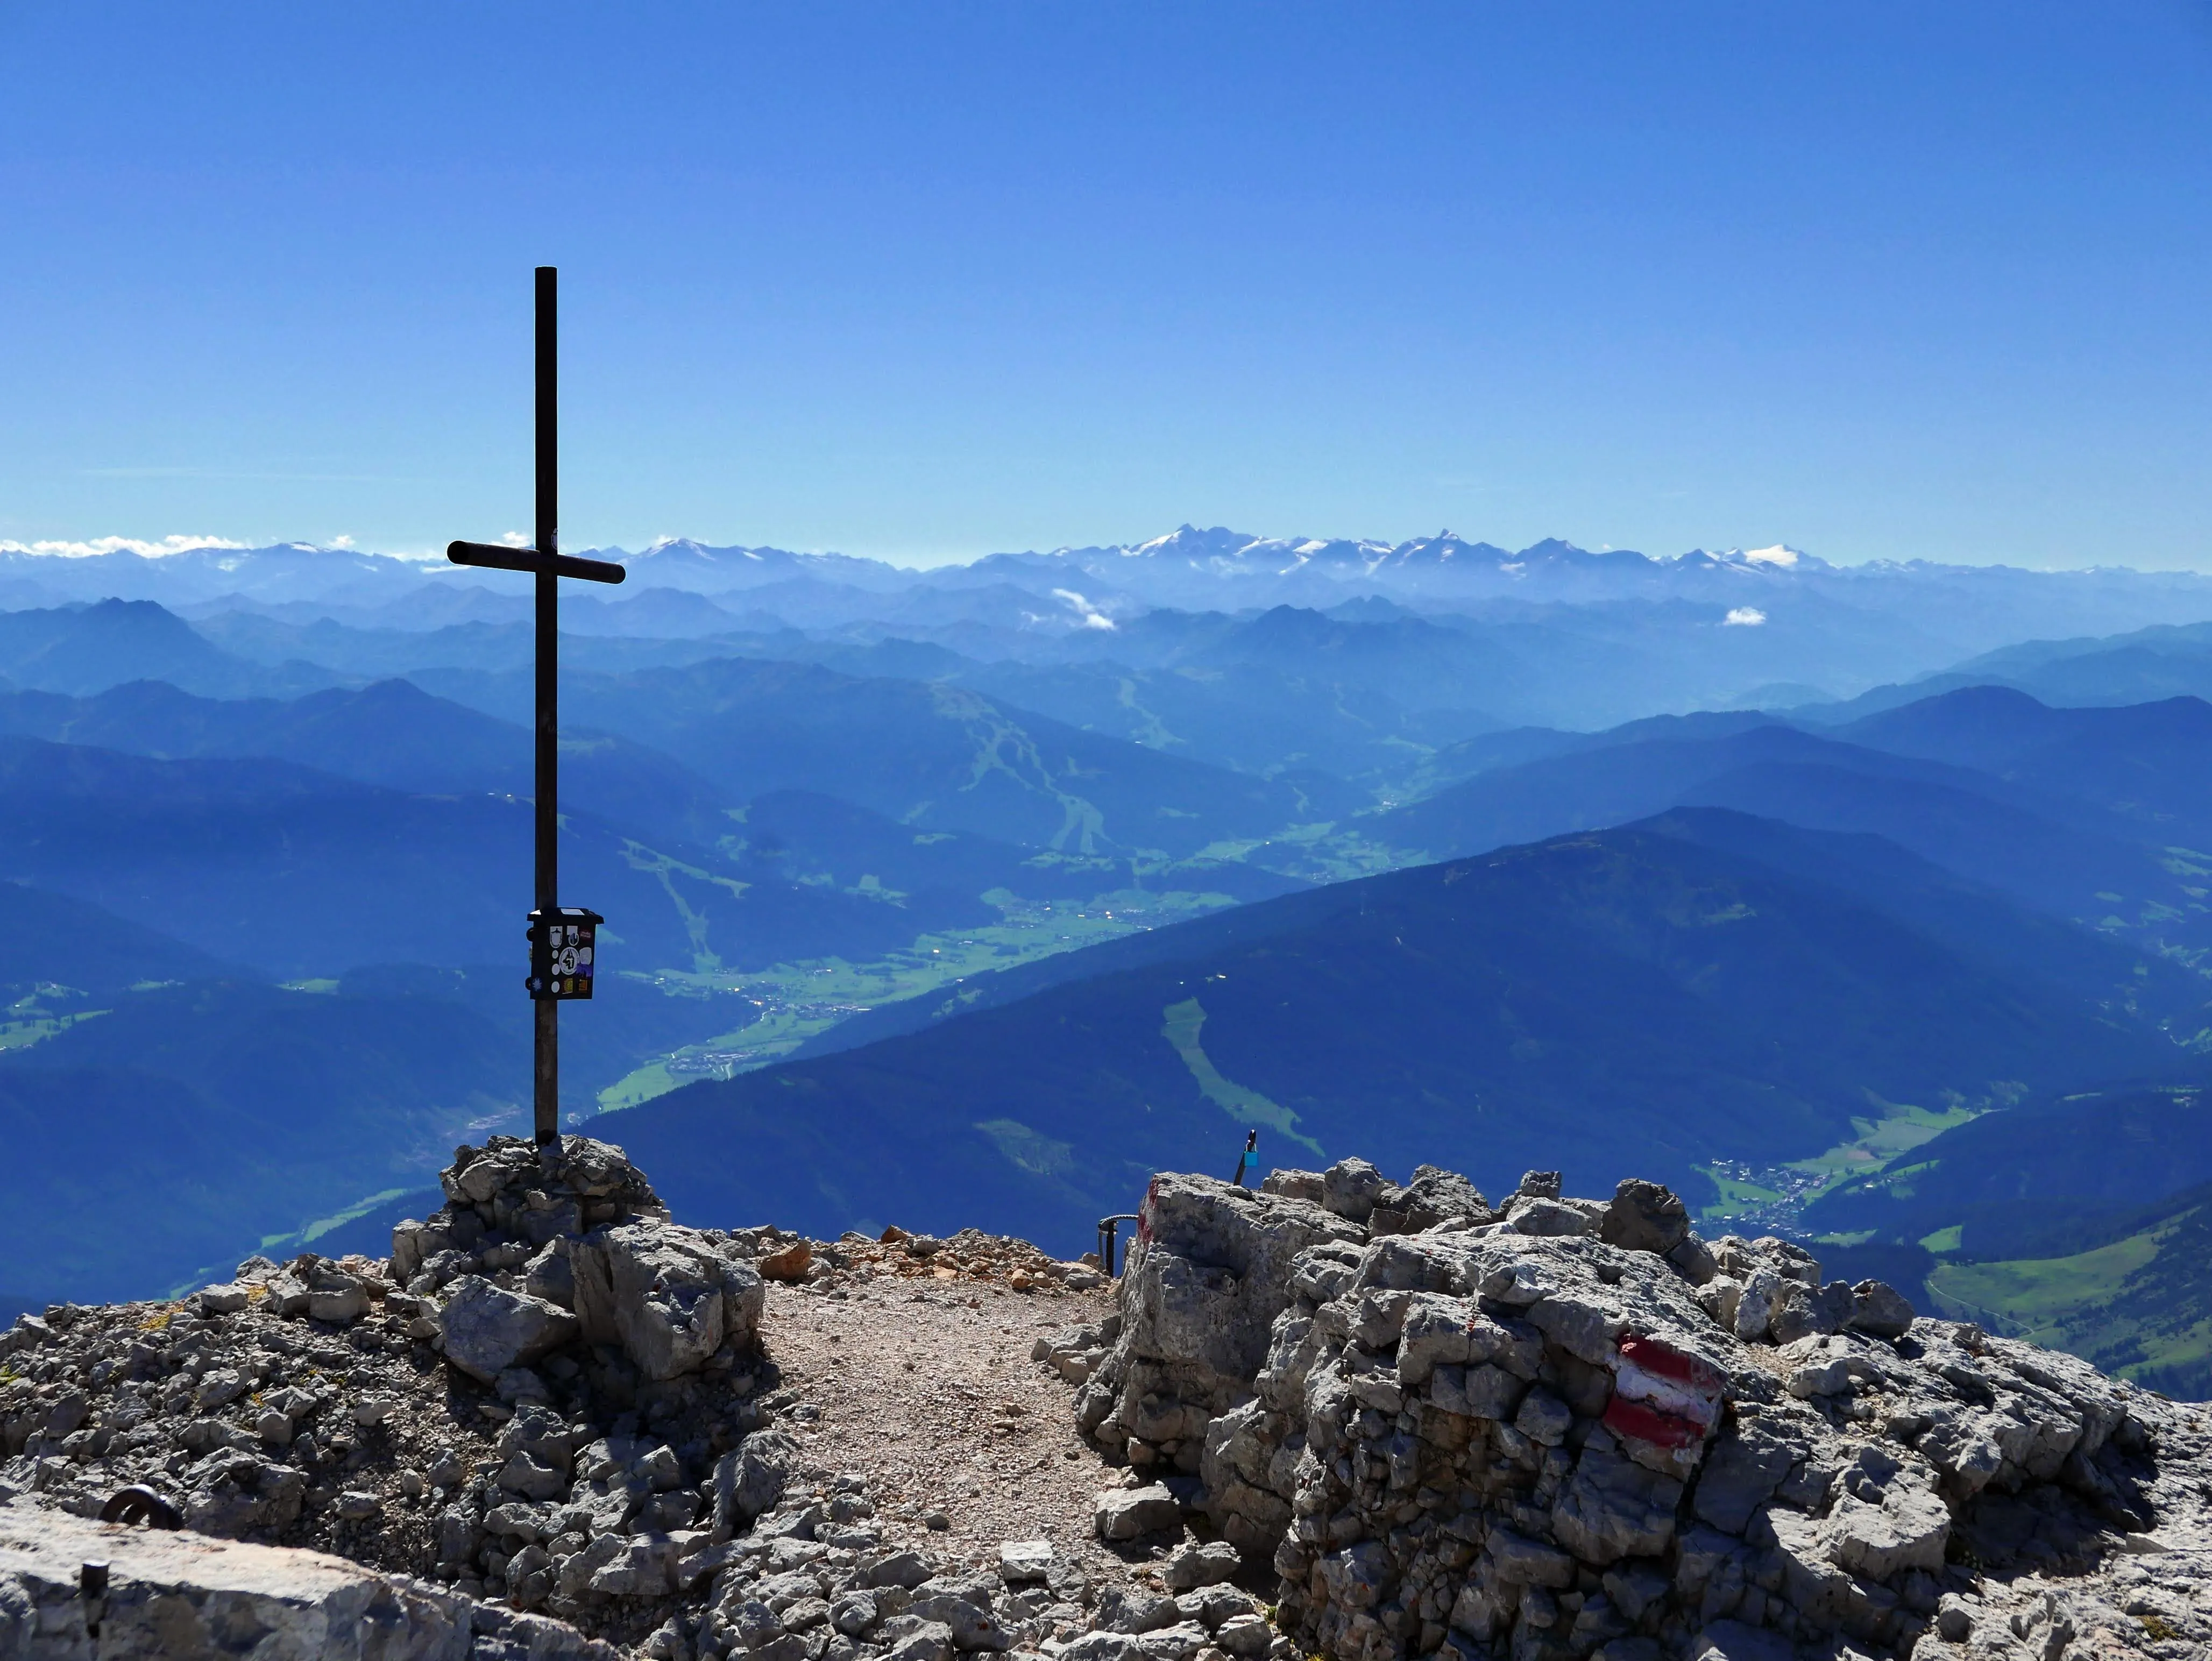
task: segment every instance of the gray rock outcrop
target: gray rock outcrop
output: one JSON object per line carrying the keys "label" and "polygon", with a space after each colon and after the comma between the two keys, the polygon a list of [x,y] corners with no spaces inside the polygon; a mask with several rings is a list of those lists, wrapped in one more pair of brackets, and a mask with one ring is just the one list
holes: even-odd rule
{"label": "gray rock outcrop", "polygon": [[495,1384],[501,1373],[537,1361],[578,1336],[580,1326],[575,1315],[553,1303],[502,1288],[478,1276],[468,1275],[453,1283],[441,1308],[443,1347],[447,1360],[482,1381]]}
{"label": "gray rock outcrop", "polygon": [[1356,1224],[1310,1200],[1250,1191],[1207,1179],[1169,1174],[1155,1178],[1146,1199],[1139,1236],[1129,1248],[1122,1280],[1121,1323],[1114,1349],[1079,1397],[1078,1424],[1084,1432],[1139,1464],[1169,1464],[1188,1474],[1200,1470],[1206,1424],[1250,1391],[1249,1381],[1267,1355],[1272,1321],[1291,1298],[1293,1264],[1309,1248],[1332,1244],[1351,1252],[1364,1234]]}
{"label": "gray rock outcrop", "polygon": [[253,1655],[300,1661],[618,1661],[620,1652],[554,1620],[504,1610],[404,1577],[384,1576],[325,1554],[89,1522],[62,1513],[0,1504],[0,1661],[56,1661],[67,1657],[136,1658]]}
{"label": "gray rock outcrop", "polygon": [[[2212,1569],[2212,1464],[2201,1426],[2170,1404],[2063,1355],[1922,1318],[1891,1288],[1823,1282],[1811,1254],[1778,1240],[1700,1241],[1680,1201],[1657,1184],[1625,1181],[1610,1202],[1565,1197],[1554,1173],[1532,1173],[1500,1215],[1464,1207],[1406,1233],[1403,1202],[1362,1161],[1326,1173],[1278,1173],[1264,1201],[1203,1177],[1157,1178],[1121,1288],[1122,1329],[1079,1404],[1078,1426],[1114,1438],[1158,1429],[1156,1459],[1202,1438],[1202,1500],[1221,1537],[1279,1576],[1278,1624],[1301,1652],[1351,1661],[1842,1656],[2087,1658],[2068,1646],[2095,1628],[2117,1655],[2171,1630],[2130,1586],[2180,1585]],[[1276,1300],[1263,1361],[1234,1378],[1267,1302]]]}
{"label": "gray rock outcrop", "polygon": [[481,1149],[463,1144],[441,1179],[447,1203],[428,1220],[402,1222],[394,1228],[391,1273],[397,1285],[418,1295],[432,1295],[460,1274],[515,1267],[529,1261],[551,1242],[641,1218],[665,1222],[669,1215],[647,1182],[617,1146],[586,1137],[569,1135],[544,1147],[518,1137],[494,1137]]}
{"label": "gray rock outcrop", "polygon": [[421,1304],[449,1361],[490,1384],[571,1343],[615,1349],[642,1379],[663,1384],[752,1349],[764,1297],[763,1277],[738,1238],[673,1224],[646,1179],[616,1146],[574,1135],[542,1149],[517,1138],[495,1137],[482,1150],[463,1146],[441,1179],[448,1203],[428,1221],[405,1221],[395,1227],[390,1276]]}
{"label": "gray rock outcrop", "polygon": [[[1073,1285],[977,1234],[804,1242],[775,1229],[693,1230],[672,1224],[617,1149],[573,1139],[549,1154],[501,1141],[458,1160],[438,1218],[402,1226],[392,1259],[249,1259],[230,1281],[177,1301],[52,1309],[0,1333],[0,1654],[68,1655],[108,1653],[605,1658],[575,1629],[618,1641],[647,1661],[944,1661],[1001,1651],[1037,1661],[2028,1661],[2172,1660],[2212,1651],[2212,1440],[2201,1414],[2043,1350],[1915,1314],[1890,1288],[1826,1282],[1813,1256],[1781,1240],[1700,1240],[1665,1188],[1633,1181],[1594,1202],[1534,1172],[1495,1208],[1462,1178],[1426,1167],[1401,1185],[1362,1161],[1271,1178],[1261,1193],[1174,1175],[1154,1182],[1112,1313],[1091,1301],[1024,1331],[1013,1298],[984,1316],[961,1282],[981,1262]],[[1024,1351],[1127,1480],[1048,1521],[1000,1512],[980,1543],[960,1493],[995,1509],[1006,1497],[968,1482],[916,1495],[914,1470],[953,1446],[1019,1447],[1036,1422],[985,1383]],[[860,1335],[969,1334],[973,1374],[913,1364],[817,1398],[762,1344],[763,1260],[795,1280],[776,1307],[827,1336],[811,1365],[844,1369]],[[123,1484],[141,1485],[198,1535],[76,1534]],[[1085,1471],[1066,1440],[994,1467],[1023,1484]],[[244,1535],[358,1554],[386,1575],[295,1552],[236,1556],[216,1537]],[[106,1602],[79,1607],[90,1561],[112,1563]],[[877,1488],[861,1446],[880,1433],[890,1485]]]}
{"label": "gray rock outcrop", "polygon": [[[438,1575],[463,1597],[462,1653],[468,1653],[468,1597],[491,1591],[520,1611],[604,1622],[615,1599],[674,1596],[689,1558],[712,1543],[706,1518],[718,1457],[741,1474],[722,1540],[777,1502],[796,1455],[755,1399],[775,1370],[757,1349],[764,1288],[750,1257],[790,1246],[774,1228],[737,1235],[674,1225],[618,1148],[573,1136],[544,1150],[507,1137],[459,1152],[437,1215],[397,1228],[392,1259],[251,1258],[228,1281],[174,1304],[55,1309],[0,1333],[0,1502],[15,1496],[41,1516],[90,1515],[121,1485],[143,1484],[198,1535],[331,1544],[375,1538],[377,1558]],[[273,1652],[313,1653],[287,1636]],[[380,1478],[361,1479],[372,1456]]]}
{"label": "gray rock outcrop", "polygon": [[752,1344],[765,1298],[762,1274],[729,1246],[699,1231],[661,1222],[641,1221],[599,1228],[568,1246],[574,1312],[586,1342],[618,1343],[645,1377],[660,1381],[699,1370],[725,1343],[743,1349]]}
{"label": "gray rock outcrop", "polygon": [[[1100,1547],[1063,1554],[1043,1529],[1011,1531],[1000,1574],[987,1575],[902,1494],[879,1520],[868,1474],[821,1466],[820,1408],[760,1345],[763,1264],[825,1315],[867,1283],[932,1288],[911,1304],[965,1327],[968,1297],[945,1289],[992,1283],[1051,1303],[1101,1284],[1095,1271],[981,1233],[813,1242],[766,1225],[729,1233],[674,1226],[617,1149],[573,1138],[547,1153],[504,1140],[460,1154],[438,1216],[397,1230],[393,1259],[250,1258],[229,1281],[178,1300],[52,1308],[0,1332],[0,1512],[65,1539],[124,1488],[185,1525],[182,1535],[132,1535],[140,1549],[229,1567],[259,1561],[224,1543],[241,1538],[345,1553],[389,1578],[346,1570],[323,1604],[295,1597],[301,1553],[264,1608],[261,1590],[173,1578],[162,1591],[170,1647],[146,1646],[129,1622],[111,1622],[99,1648],[111,1653],[466,1655],[475,1661],[607,1654],[580,1630],[653,1661],[933,1661],[1069,1640],[1091,1631]],[[1249,1661],[1274,1642],[1249,1595],[1213,1585],[1165,1604],[1173,1646],[1115,1661],[1189,1661],[1210,1641]],[[0,1569],[0,1630],[43,1657],[91,1654],[59,1577],[18,1594]],[[1104,1349],[1121,1324],[1084,1297],[1073,1361]],[[1158,1532],[1181,1525],[1180,1499],[1158,1488],[1132,1514]]]}

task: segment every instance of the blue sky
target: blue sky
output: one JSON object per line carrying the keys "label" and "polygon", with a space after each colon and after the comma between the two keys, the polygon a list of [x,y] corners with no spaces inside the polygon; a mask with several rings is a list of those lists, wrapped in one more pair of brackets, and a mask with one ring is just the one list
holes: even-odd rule
{"label": "blue sky", "polygon": [[997,549],[1143,538],[1186,519],[1272,533],[1403,536],[1446,527],[1516,546],[1546,535],[1654,551],[1786,541],[1829,557],[2212,566],[2212,216],[2207,197],[2212,17],[2185,5],[0,5],[0,540],[200,533],[411,549],[524,526],[529,512],[528,268],[563,268],[566,542],[637,545],[661,533],[933,560]]}

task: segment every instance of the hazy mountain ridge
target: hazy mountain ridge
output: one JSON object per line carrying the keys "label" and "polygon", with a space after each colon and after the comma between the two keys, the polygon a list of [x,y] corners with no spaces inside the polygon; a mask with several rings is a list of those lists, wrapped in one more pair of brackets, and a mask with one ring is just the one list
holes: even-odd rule
{"label": "hazy mountain ridge", "polygon": [[[606,593],[573,585],[564,598],[564,655],[571,669],[621,675],[732,657],[813,662],[857,672],[956,682],[1103,734],[1255,772],[1319,767],[1401,797],[1431,749],[1498,725],[1602,729],[1650,712],[1863,694],[1881,708],[1956,682],[1924,679],[2053,626],[2125,627],[2212,609],[2212,584],[2191,573],[2045,573],[1909,564],[1842,568],[1784,549],[1663,558],[1547,542],[1513,553],[1446,536],[1391,545],[1267,538],[1188,529],[1132,547],[992,555],[969,565],[917,571],[834,556],[671,543],[628,555],[631,583]],[[532,650],[526,579],[347,552],[318,566],[315,550],[286,547],[173,555],[0,556],[87,595],[157,589],[218,652],[170,664],[96,642],[13,653],[0,627],[0,678],[80,694],[151,673],[210,694],[287,694],[379,677],[524,668]],[[2212,689],[2177,646],[2152,691]],[[58,637],[97,623],[64,609],[40,613]],[[2084,652],[2032,672],[2056,676],[2112,656]],[[1863,707],[1807,712],[1808,718],[1849,719]]]}
{"label": "hazy mountain ridge", "polygon": [[[733,659],[810,664],[857,676],[955,684],[1099,735],[1249,772],[1324,770],[1395,799],[1449,771],[1433,753],[1475,734],[1516,724],[1601,731],[1649,710],[1731,703],[1793,671],[1848,682],[1899,667],[1904,657],[1947,657],[1938,643],[1884,639],[1875,618],[1841,623],[1826,602],[1753,629],[1728,627],[1719,609],[1682,600],[1566,606],[1486,601],[1467,610],[1419,613],[1372,596],[1316,609],[1279,604],[1239,612],[1144,610],[1108,632],[1053,625],[1011,633],[975,622],[908,630],[884,621],[811,633],[772,616],[748,614],[761,627],[667,638],[649,633],[562,632],[563,665],[573,673],[625,676]],[[149,602],[108,602],[0,619],[0,677],[25,688],[90,695],[132,679],[161,678],[204,696],[289,696],[404,676],[443,691],[490,674],[526,681],[534,640],[525,621],[443,621],[434,604],[411,627],[361,627],[327,616],[289,621],[239,609],[204,611],[191,626]],[[1799,713],[1799,719],[1832,724],[1863,712],[1844,706]],[[704,597],[660,588],[632,597],[629,607],[661,597],[707,606]],[[443,588],[429,600],[487,591]]]}
{"label": "hazy mountain ridge", "polygon": [[[2212,762],[2212,708],[2144,718],[2131,711],[2068,712],[2071,740],[2039,749],[2036,766],[2004,773],[1848,741],[1844,735],[2001,762],[1958,729],[1986,726],[1986,695],[1959,692],[1915,707],[1915,719],[1820,734],[1738,717],[1639,724],[1616,735],[1559,737],[1554,753],[1489,769],[1413,804],[1362,821],[1367,836],[1434,858],[1620,823],[1679,806],[1727,807],[1811,828],[1878,834],[1952,871],[2047,914],[2118,931],[2148,945],[2197,955],[2212,946],[2212,912],[2206,906],[2202,875],[2212,864],[2172,845],[2212,846],[2212,803],[2191,783],[2148,797],[2120,788],[2146,775],[2194,774]],[[1514,748],[1522,753],[1545,748],[1540,735],[1521,735]],[[1703,730],[1717,737],[1675,737]]]}
{"label": "hazy mountain ridge", "polygon": [[[2020,687],[2193,683],[2203,629],[2139,624],[2190,613],[2197,579],[1831,566],[1774,553],[1665,559],[1549,543],[1517,554],[1451,537],[1338,545],[1188,531],[1134,548],[1006,555],[939,572],[672,543],[630,558],[631,583],[564,603],[564,891],[609,914],[609,962],[629,969],[569,1026],[572,1112],[801,1050],[800,1058],[636,1107],[615,1135],[643,1134],[708,1088],[750,1107],[829,1217],[870,1216],[881,1165],[902,1220],[926,1217],[931,1185],[1002,1227],[1122,1208],[1097,1127],[1149,1124],[1150,1163],[1207,1167],[1247,1119],[1273,1142],[1395,1124],[1408,1162],[1472,1125],[1508,1165],[1525,1125],[1615,1142],[1695,1191],[1715,1161],[1873,1159],[1893,1103],[1934,1117],[2194,1063],[2212,941],[2212,709],[2192,700],[2065,709]],[[225,552],[169,569],[161,601],[50,603],[0,622],[0,876],[34,882],[110,977],[136,953],[121,916],[179,941],[149,979],[183,982],[239,1053],[297,1030],[299,1000],[321,999],[333,1058],[388,1040],[412,1055],[413,1138],[446,1135],[474,1088],[408,1046],[452,1021],[453,1061],[524,1078],[528,1037],[513,937],[526,898],[530,621],[520,581],[296,549]],[[253,1105],[160,1034],[186,994],[131,983],[19,993],[0,1061],[21,1111],[50,1113],[75,1090],[108,1135],[130,1136],[141,1104],[244,1133]],[[1547,846],[1478,918],[1453,911],[1464,886],[1375,915],[1373,887],[1284,890],[1424,858],[1489,870],[1512,842]],[[1132,924],[1125,907],[1169,890],[1261,903],[1023,963]],[[1656,713],[1841,690],[1887,680],[1863,699],[1787,712]],[[342,1163],[331,1209],[410,1180]],[[2054,1208],[2054,1250],[2123,1224]],[[1932,1286],[2000,1270],[1957,1252],[1929,1256]],[[239,1215],[287,1179],[259,1164],[240,1167]],[[2160,1294],[2187,1305],[2185,1264],[2159,1247]],[[267,1209],[271,1232],[313,1220],[289,1201]],[[317,977],[315,992],[251,985],[276,975]],[[1926,1254],[1914,1238],[1834,1249]]]}
{"label": "hazy mountain ridge", "polygon": [[[1447,532],[1394,543],[1343,538],[1274,537],[1187,525],[1144,543],[986,555],[967,563],[913,569],[866,558],[671,539],[635,553],[617,548],[582,551],[621,560],[641,585],[723,594],[803,578],[888,593],[911,589],[974,588],[1079,574],[1105,586],[1086,598],[1097,604],[1127,592],[1149,605],[1187,603],[1186,591],[1214,592],[1226,580],[1271,589],[1245,604],[1356,592],[1431,591],[1462,599],[1508,595],[1545,599],[1655,598],[1668,594],[1747,603],[1798,587],[1830,589],[1870,606],[1887,591],[1941,591],[1994,637],[1981,651],[2058,631],[2025,626],[2030,612],[2096,633],[2174,621],[2154,607],[2181,597],[2212,599],[2212,580],[2199,573],[2103,568],[2054,572],[1907,561],[1840,567],[1787,548],[1652,556],[1626,549],[1589,550],[1553,537],[1514,552]],[[368,604],[383,591],[454,577],[441,562],[291,543],[252,549],[213,548],[151,557],[122,551],[76,559],[0,550],[0,579],[15,593],[42,592],[60,602],[116,597],[186,603],[231,594],[265,605],[303,599]]]}
{"label": "hazy mountain ridge", "polygon": [[55,1298],[155,1294],[233,1260],[240,1245],[295,1231],[383,1190],[419,1186],[452,1143],[487,1124],[512,1124],[520,1109],[527,1051],[459,1005],[434,1000],[316,994],[244,983],[201,982],[118,996],[108,1009],[23,1052],[0,1052],[0,1130],[21,1168],[40,1173],[12,1204],[0,1243],[23,1288]]}
{"label": "hazy mountain ridge", "polygon": [[[836,795],[922,830],[962,831],[1078,856],[1146,853],[1184,859],[1226,838],[1262,838],[1291,823],[1330,818],[1358,804],[1356,792],[1325,779],[1313,783],[1334,798],[1315,800],[1308,789],[1160,752],[1019,711],[959,687],[848,675],[793,661],[726,658],[617,676],[580,672],[564,678],[563,710],[575,720],[684,755],[708,777],[743,796],[789,789]],[[510,717],[527,707],[528,677],[449,671],[415,678],[454,700]]]}
{"label": "hazy mountain ridge", "polygon": [[159,912],[131,921],[65,896],[0,882],[0,926],[11,945],[0,973],[0,1127],[21,1181],[0,1235],[15,1288],[41,1298],[155,1294],[268,1234],[292,1231],[385,1188],[419,1183],[460,1131],[516,1112],[527,1052],[526,1009],[516,999],[504,1021],[478,1014],[458,999],[416,996],[413,976],[385,973],[314,991],[278,989],[165,934]]}
{"label": "hazy mountain ridge", "polygon": [[[786,1199],[815,1222],[933,1212],[981,1182],[1002,1212],[1055,1240],[1121,1203],[1127,1174],[1165,1153],[1207,1167],[1249,1123],[1290,1163],[1355,1138],[1403,1164],[1457,1160],[1492,1184],[1570,1126],[1606,1169],[1651,1168],[1696,1189],[1708,1157],[1803,1158],[1850,1137],[1869,1100],[1935,1102],[2103,1077],[2179,1055],[2148,1020],[2080,995],[2084,979],[2129,979],[2125,949],[2071,931],[2048,936],[2074,970],[2001,970],[2011,907],[1982,895],[1979,912],[1915,908],[1916,894],[1957,883],[1893,849],[1886,900],[1790,875],[1729,848],[1692,840],[1703,821],[1692,814],[1662,825],[1574,836],[1291,896],[966,985],[914,1030],[719,1084],[696,1085],[619,1117],[611,1132],[635,1149],[762,1137],[783,1151],[775,1167],[819,1173],[815,1196]],[[745,1175],[694,1164],[681,1199],[725,1209]],[[860,1132],[897,1157],[842,1170],[829,1141]]]}
{"label": "hazy mountain ridge", "polygon": [[[484,793],[461,797],[390,790],[264,758],[160,761],[94,749],[8,737],[0,741],[0,875],[74,896],[124,916],[158,919],[162,930],[214,955],[278,976],[331,976],[375,962],[479,963],[510,956],[529,902],[532,815],[528,803]],[[643,970],[763,966],[788,956],[833,953],[868,955],[911,943],[916,933],[995,917],[978,897],[938,891],[894,902],[756,873],[750,881],[729,881],[714,854],[678,846],[652,849],[598,820],[571,814],[563,827],[565,884],[610,914],[610,962]]]}

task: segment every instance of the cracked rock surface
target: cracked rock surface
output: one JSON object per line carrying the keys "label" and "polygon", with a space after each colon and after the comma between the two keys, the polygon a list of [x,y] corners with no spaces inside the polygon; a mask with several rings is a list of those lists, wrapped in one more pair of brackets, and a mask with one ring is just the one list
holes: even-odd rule
{"label": "cracked rock surface", "polygon": [[[1583,1200],[1540,1172],[1494,1207],[1461,1176],[1425,1167],[1401,1185],[1363,1161],[1273,1175],[1261,1192],[1192,1176],[1155,1179],[1121,1282],[983,1233],[811,1241],[768,1226],[728,1232],[677,1226],[618,1149],[574,1137],[546,1149],[506,1139],[458,1151],[438,1215],[398,1228],[391,1258],[249,1260],[233,1281],[176,1301],[51,1310],[0,1335],[0,1655],[214,1653],[754,1661],[946,1661],[988,1651],[1063,1661],[1582,1661],[2161,1658],[2212,1654],[2212,1445],[2202,1409],[2107,1379],[2075,1359],[1913,1315],[1889,1288],[1823,1283],[1816,1261],[1784,1241],[1700,1240],[1677,1197],[1649,1182]],[[186,1531],[172,1536],[85,1520],[126,1483],[176,1507]],[[105,1592],[75,1578],[96,1551],[112,1567]],[[146,1636],[157,1603],[174,1632]]]}
{"label": "cracked rock surface", "polygon": [[[772,1228],[698,1231],[673,1224],[620,1149],[574,1137],[549,1150],[505,1139],[458,1153],[437,1216],[398,1226],[392,1258],[249,1260],[232,1281],[179,1300],[49,1310],[0,1336],[0,1655],[84,1653],[49,1640],[86,1619],[75,1567],[9,1557],[6,1540],[58,1542],[114,1561],[210,1563],[232,1578],[184,1581],[157,1595],[250,1601],[221,1642],[301,1654],[352,1654],[344,1634],[374,1613],[382,1654],[591,1657],[600,1642],[671,1661],[767,1651],[767,1661],[947,1661],[956,1652],[1065,1644],[1109,1618],[1178,1628],[1174,1642],[1137,1625],[1112,1639],[1185,1661],[1230,1622],[1237,1655],[1264,1654],[1274,1639],[1255,1600],[1206,1574],[1164,1600],[1151,1589],[1188,1512],[1170,1500],[1163,1533],[1109,1547],[1092,1536],[1099,1491],[1121,1482],[1073,1431],[1069,1369],[1040,1359],[1056,1344],[1095,1350],[1111,1299],[1098,1272],[981,1233],[814,1242]],[[184,1533],[103,1527],[84,1519],[134,1483],[176,1507]],[[207,1537],[243,1543],[206,1557]]]}
{"label": "cracked rock surface", "polygon": [[[1416,1657],[1546,1658],[1912,1657],[1915,1660],[2212,1654],[2212,1447],[2204,1410],[2106,1378],[2078,1359],[1911,1313],[1892,1288],[1823,1282],[1809,1253],[1779,1240],[1698,1240],[1677,1198],[1655,1184],[1626,1181],[1609,1202],[1563,1197],[1555,1173],[1534,1173],[1498,1209],[1458,1188],[1449,1212],[1413,1208],[1437,1173],[1397,1187],[1356,1160],[1326,1173],[1276,1173],[1257,1195],[1200,1176],[1155,1179],[1120,1293],[1121,1325],[1112,1347],[1085,1360],[1077,1425],[1106,1451],[1146,1470],[1199,1472],[1204,1505],[1222,1537],[1278,1574],[1279,1625],[1303,1652],[1359,1661]],[[1240,1377],[1230,1357],[1265,1354]]]}

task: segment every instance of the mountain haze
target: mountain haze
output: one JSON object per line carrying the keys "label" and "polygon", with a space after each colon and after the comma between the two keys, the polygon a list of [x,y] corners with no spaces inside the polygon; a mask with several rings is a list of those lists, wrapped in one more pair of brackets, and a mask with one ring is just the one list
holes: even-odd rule
{"label": "mountain haze", "polygon": [[[708,1221],[760,1203],[753,1170],[811,1173],[814,1188],[782,1202],[816,1229],[896,1218],[934,1227],[953,1194],[987,1195],[994,1226],[1072,1241],[1091,1216],[1126,1206],[1140,1168],[1211,1168],[1256,1123],[1273,1164],[1313,1164],[1357,1142],[1388,1168],[1449,1161],[1505,1186],[1546,1146],[1602,1149],[1588,1187],[1632,1169],[1659,1172],[1696,1191],[1707,1159],[1790,1160],[1848,1140],[1872,1103],[2010,1100],[2019,1092],[2156,1065],[2173,1051],[2144,1019],[2080,995],[2083,979],[2131,978],[2108,943],[2077,936],[2072,967],[1998,973],[2002,937],[1950,944],[1856,895],[1691,840],[1702,821],[1688,815],[1675,823],[1573,836],[1269,901],[1012,974],[1038,990],[1002,1000],[972,982],[925,1028],[718,1083],[693,1086],[617,1118],[609,1132],[635,1149],[771,1148],[776,1156],[715,1166],[693,1159],[670,1196],[681,1210]],[[856,1165],[835,1151],[858,1141],[872,1156]]]}

